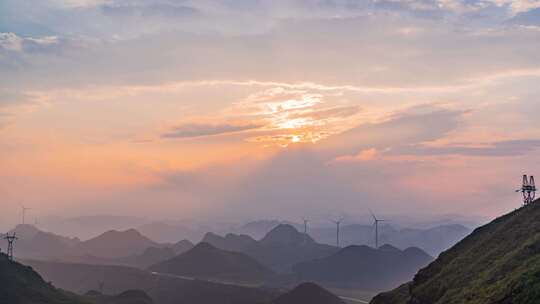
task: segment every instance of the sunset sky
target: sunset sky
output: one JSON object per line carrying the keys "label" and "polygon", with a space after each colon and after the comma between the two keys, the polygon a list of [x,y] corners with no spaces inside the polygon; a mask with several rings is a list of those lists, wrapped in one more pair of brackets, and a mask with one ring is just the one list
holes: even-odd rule
{"label": "sunset sky", "polygon": [[461,214],[493,217],[520,205],[520,196],[515,193],[522,175],[540,173],[540,0],[185,0],[0,0],[0,228],[19,220],[19,202],[34,209],[31,216],[117,214],[163,218],[201,218],[227,220],[270,218],[296,219],[305,214],[365,214],[369,208],[383,214]]}

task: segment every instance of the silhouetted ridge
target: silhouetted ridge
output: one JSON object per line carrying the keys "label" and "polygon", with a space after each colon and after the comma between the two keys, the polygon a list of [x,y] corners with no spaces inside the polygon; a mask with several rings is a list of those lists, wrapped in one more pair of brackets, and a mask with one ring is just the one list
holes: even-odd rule
{"label": "silhouetted ridge", "polygon": [[299,232],[296,228],[291,225],[287,224],[280,224],[270,231],[260,242],[264,245],[295,245],[305,243],[314,243],[314,240],[308,235]]}
{"label": "silhouetted ridge", "polygon": [[299,262],[323,257],[333,253],[338,249],[332,246],[319,244],[313,241],[310,237],[298,232],[293,226],[286,224],[280,224],[269,232],[259,242],[247,235],[227,234],[225,238],[213,233],[207,233],[202,240],[211,244],[215,247],[225,250],[245,253],[256,260],[260,263],[278,272],[290,272],[292,265]]}
{"label": "silhouetted ridge", "polygon": [[291,291],[284,294],[277,298],[274,302],[276,304],[344,304],[346,303],[333,294],[321,287],[313,283],[302,283]]}
{"label": "silhouetted ridge", "polygon": [[342,249],[333,255],[323,258],[311,261],[296,264],[293,268],[293,270],[301,280],[312,280],[326,283],[326,284],[339,287],[355,286],[359,288],[377,290],[397,285],[410,279],[418,269],[428,264],[432,259],[428,254],[421,250],[414,250],[402,251],[390,245],[381,246],[381,248],[377,249],[363,245],[353,245]]}
{"label": "silhouetted ridge", "polygon": [[62,256],[69,252],[73,248],[80,243],[80,240],[76,238],[70,238],[39,230],[39,229],[32,225],[26,224],[19,224],[9,233],[15,233],[18,238],[17,245],[16,244],[17,257],[22,258],[38,258],[42,259],[57,258]]}
{"label": "silhouetted ridge", "polygon": [[250,257],[242,253],[227,251],[219,249],[207,243],[200,243],[192,249],[178,256],[150,267],[151,271],[174,274],[188,277],[211,278],[217,278],[243,281],[256,280],[262,280],[272,275],[272,271],[269,270]]}
{"label": "silhouetted ridge", "polygon": [[377,249],[383,251],[400,252],[400,248],[399,250],[398,248],[388,244],[385,244],[381,246]]}
{"label": "silhouetted ridge", "polygon": [[180,254],[185,252],[193,248],[194,246],[194,245],[191,241],[187,240],[182,240],[178,242],[171,247],[175,253],[176,254]]}
{"label": "silhouetted ridge", "polygon": [[134,229],[128,229],[130,230],[122,231],[110,230],[96,237],[79,244],[77,248],[80,254],[86,254],[98,257],[107,258],[119,258],[143,253],[148,247],[162,247],[161,245],[156,243],[143,235]]}
{"label": "silhouetted ridge", "polygon": [[247,235],[239,235],[230,233],[223,237],[219,235],[209,232],[203,238],[201,242],[208,243],[217,248],[225,250],[241,252],[251,247],[258,245],[257,241]]}
{"label": "silhouetted ridge", "polygon": [[[519,303],[524,304],[539,304],[540,294],[540,230],[540,200],[533,203],[496,219],[490,223],[474,230],[471,234],[450,249],[440,254],[438,258],[428,266],[420,270],[411,282],[397,289],[379,295],[373,299],[372,304],[444,304],[448,303],[501,304]],[[416,248],[408,248],[406,252],[415,252]]]}

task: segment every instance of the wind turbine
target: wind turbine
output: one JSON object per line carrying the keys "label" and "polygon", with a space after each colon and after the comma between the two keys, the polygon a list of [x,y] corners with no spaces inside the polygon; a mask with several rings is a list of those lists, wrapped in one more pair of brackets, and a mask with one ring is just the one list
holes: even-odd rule
{"label": "wind turbine", "polygon": [[340,248],[340,227],[341,223],[344,219],[344,217],[340,217],[339,219],[335,220],[331,220],[335,225],[336,223],[336,247]]}
{"label": "wind turbine", "polygon": [[379,222],[383,222],[386,220],[379,219],[375,216],[371,210],[370,211],[370,212],[373,218],[375,227],[375,248],[378,249],[378,224]]}
{"label": "wind turbine", "polygon": [[305,217],[301,218],[303,219],[304,227],[304,242],[307,242],[307,236],[308,238],[307,232],[307,228],[309,227],[307,227],[309,220]]}
{"label": "wind turbine", "polygon": [[25,205],[20,204],[20,205],[22,212],[22,224],[26,224],[25,223],[26,210],[27,211],[32,209],[24,206]]}

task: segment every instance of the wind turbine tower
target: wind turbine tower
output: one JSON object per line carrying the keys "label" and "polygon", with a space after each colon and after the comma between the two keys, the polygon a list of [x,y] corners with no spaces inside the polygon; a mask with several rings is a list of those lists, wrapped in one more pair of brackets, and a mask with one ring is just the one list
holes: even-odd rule
{"label": "wind turbine tower", "polygon": [[32,209],[30,208],[28,208],[21,204],[20,207],[21,205],[22,215],[22,224],[25,224],[26,212],[27,211]]}
{"label": "wind turbine tower", "polygon": [[9,259],[12,260],[13,260],[13,247],[14,243],[17,239],[15,232],[11,235],[8,233],[4,236],[4,240],[5,238],[8,242],[8,246],[7,253]]}
{"label": "wind turbine tower", "polygon": [[341,222],[342,222],[344,218],[342,217],[336,220],[332,220],[333,223],[336,224],[336,247],[340,248],[340,228]]}
{"label": "wind turbine tower", "polygon": [[308,237],[307,233],[308,225],[309,220],[308,219],[304,217],[305,218],[301,218],[303,219],[304,227],[304,241],[306,244],[307,240],[307,236]]}
{"label": "wind turbine tower", "polygon": [[370,212],[372,216],[374,221],[375,231],[375,248],[377,249],[379,248],[378,243],[378,226],[379,222],[382,222],[386,220],[378,219],[370,210]]}
{"label": "wind turbine tower", "polygon": [[527,205],[533,202],[535,198],[535,194],[537,190],[535,185],[534,176],[530,176],[530,178],[527,177],[527,175],[523,175],[523,179],[522,186],[520,189],[516,190],[516,192],[521,192],[523,195],[523,201],[524,205]]}
{"label": "wind turbine tower", "polygon": [[304,228],[304,234],[307,234],[307,225],[309,221],[307,218],[303,218]]}

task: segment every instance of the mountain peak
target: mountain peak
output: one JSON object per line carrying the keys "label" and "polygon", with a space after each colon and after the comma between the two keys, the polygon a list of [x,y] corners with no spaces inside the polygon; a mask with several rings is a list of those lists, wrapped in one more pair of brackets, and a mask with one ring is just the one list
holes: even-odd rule
{"label": "mountain peak", "polygon": [[186,276],[204,278],[208,277],[241,280],[239,281],[252,279],[257,281],[270,276],[272,272],[257,262],[252,258],[242,253],[235,252],[219,249],[206,242],[201,242],[191,249],[184,253],[150,267],[150,270],[154,271]]}
{"label": "mountain peak", "polygon": [[78,246],[82,253],[93,255],[98,257],[113,258],[123,257],[142,253],[149,247],[162,247],[162,246],[154,242],[143,235],[135,229],[130,229],[124,231],[110,230],[94,238],[83,242]]}
{"label": "mountain peak", "polygon": [[398,252],[401,250],[393,246],[388,244],[385,244],[381,246],[377,249],[381,251],[387,251]]}
{"label": "mountain peak", "polygon": [[19,238],[24,239],[30,239],[37,235],[37,234],[41,232],[38,228],[33,225],[29,224],[17,224],[15,228],[10,231],[10,233],[14,233],[15,232]]}
{"label": "mountain peak", "polygon": [[306,243],[313,243],[314,241],[310,236],[299,232],[296,228],[289,224],[280,224],[266,234],[266,235],[260,242],[264,245],[268,245],[272,244],[277,245],[296,245]]}
{"label": "mountain peak", "polygon": [[200,252],[213,251],[217,251],[218,249],[210,244],[210,243],[205,242],[201,242],[197,244],[188,252],[195,252],[199,253]]}

